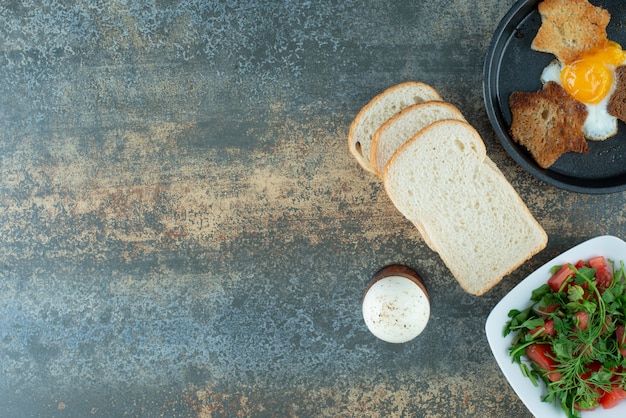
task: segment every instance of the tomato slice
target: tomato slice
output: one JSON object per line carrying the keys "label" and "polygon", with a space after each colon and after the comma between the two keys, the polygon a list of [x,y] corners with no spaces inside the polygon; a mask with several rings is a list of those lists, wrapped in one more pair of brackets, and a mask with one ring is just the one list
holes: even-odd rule
{"label": "tomato slice", "polygon": [[576,327],[576,328],[580,330],[584,330],[587,329],[588,324],[588,320],[589,318],[587,312],[581,311],[579,311],[574,314],[574,316]]}
{"label": "tomato slice", "polygon": [[613,280],[613,276],[610,270],[606,266],[601,268],[597,268],[595,276],[596,280],[597,287],[601,289],[605,289],[611,286]]}
{"label": "tomato slice", "polygon": [[555,303],[549,305],[544,308],[537,308],[537,313],[542,316],[542,317],[547,318],[551,313],[560,308],[560,305],[559,305]]}
{"label": "tomato slice", "polygon": [[597,404],[589,407],[584,408],[580,406],[581,405],[577,402],[574,403],[574,407],[576,410],[583,411],[592,411],[596,409],[598,405]]}
{"label": "tomato slice", "polygon": [[616,335],[618,346],[622,355],[626,358],[626,328],[625,326],[621,324],[617,324],[616,327]]}
{"label": "tomato slice", "polygon": [[626,399],[626,391],[618,387],[614,387],[611,391],[602,396],[600,403],[604,409],[608,409],[612,408],[618,404],[624,399]]}
{"label": "tomato slice", "polygon": [[554,359],[554,354],[548,344],[532,344],[526,348],[525,353],[528,359],[535,363],[541,369],[549,372],[547,375],[548,379],[554,382],[559,380],[564,376],[559,372],[554,372],[558,365],[558,364]]}
{"label": "tomato slice", "polygon": [[545,322],[543,326],[539,326],[529,332],[530,335],[547,336],[555,337],[556,333],[554,325],[554,320],[549,320]]}
{"label": "tomato slice", "polygon": [[586,380],[590,378],[592,374],[592,372],[596,372],[600,371],[602,367],[602,363],[598,361],[593,361],[593,362],[589,364],[586,368],[586,372],[585,372],[581,375],[581,379]]}
{"label": "tomato slice", "polygon": [[566,280],[570,277],[574,275],[574,273],[570,268],[571,264],[565,264],[555,273],[548,279],[548,284],[554,293],[559,292],[563,285]]}
{"label": "tomato slice", "polygon": [[607,268],[608,266],[607,262],[604,256],[597,256],[588,260],[588,263],[591,268],[599,269],[600,268]]}
{"label": "tomato slice", "polygon": [[547,335],[553,337],[556,335],[555,325],[554,324],[554,320],[549,320],[545,322],[544,327],[544,335]]}

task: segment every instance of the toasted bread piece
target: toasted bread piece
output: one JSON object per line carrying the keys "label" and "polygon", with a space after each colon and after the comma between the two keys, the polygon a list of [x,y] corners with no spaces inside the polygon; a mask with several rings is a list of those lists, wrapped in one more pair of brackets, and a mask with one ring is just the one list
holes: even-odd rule
{"label": "toasted bread piece", "polygon": [[510,132],[514,141],[525,147],[531,154],[540,167],[548,168],[563,154],[567,152],[588,153],[588,145],[583,133],[583,126],[588,112],[585,106],[571,97],[562,87],[552,81],[544,84],[544,88],[536,92],[513,92],[509,99],[512,116]]}
{"label": "toasted bread piece", "polygon": [[370,160],[376,173],[382,176],[385,166],[396,150],[415,135],[422,129],[437,120],[448,119],[465,120],[464,116],[456,107],[449,103],[441,101],[429,101],[410,106],[397,113],[384,123],[374,134],[372,140]]}
{"label": "toasted bread piece", "polygon": [[439,93],[432,87],[422,82],[408,81],[391,87],[376,96],[360,110],[350,127],[348,141],[349,151],[361,166],[366,170],[375,173],[374,169],[370,161],[370,150],[373,134],[382,124],[396,113],[409,106],[414,104],[432,100],[441,100]]}
{"label": "toasted bread piece", "polygon": [[567,64],[572,63],[582,52],[601,47],[608,42],[606,27],[610,20],[610,14],[607,10],[593,5],[586,0],[544,0],[537,6],[542,19],[542,24],[533,40],[531,47],[535,50],[554,54],[562,63]]}
{"label": "toasted bread piece", "polygon": [[464,290],[471,294],[480,295],[486,292],[525,261],[544,248],[547,243],[547,235],[531,214],[515,190],[487,156],[485,146],[478,132],[466,122],[454,120],[442,120],[429,125],[401,147],[393,156],[387,165],[383,176],[385,188],[395,206],[407,218],[423,228],[431,244]]}
{"label": "toasted bread piece", "polygon": [[607,107],[608,113],[626,123],[626,66],[621,66],[615,69],[615,89],[609,100]]}

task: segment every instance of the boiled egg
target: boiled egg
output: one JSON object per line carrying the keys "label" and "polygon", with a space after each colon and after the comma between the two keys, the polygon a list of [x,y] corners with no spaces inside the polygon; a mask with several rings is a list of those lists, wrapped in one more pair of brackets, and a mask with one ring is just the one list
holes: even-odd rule
{"label": "boiled egg", "polygon": [[587,52],[571,63],[565,65],[557,61],[552,62],[542,71],[541,80],[544,84],[550,81],[555,82],[561,86],[574,98],[585,105],[589,112],[583,127],[584,136],[592,140],[603,140],[617,133],[617,118],[608,113],[607,106],[610,98],[615,88],[615,78],[614,74],[615,68],[626,63],[626,55],[619,44],[609,41],[604,47]]}
{"label": "boiled egg", "polygon": [[368,287],[362,301],[362,312],[365,323],[370,332],[380,339],[390,343],[405,343],[417,337],[425,328],[428,322],[430,314],[430,302],[425,288],[416,272],[408,267],[400,265],[391,265],[379,271]]}

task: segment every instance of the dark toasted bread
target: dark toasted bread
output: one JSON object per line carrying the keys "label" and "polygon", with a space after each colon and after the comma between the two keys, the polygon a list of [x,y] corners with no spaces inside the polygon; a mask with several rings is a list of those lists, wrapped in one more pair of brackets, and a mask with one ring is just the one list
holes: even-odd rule
{"label": "dark toasted bread", "polygon": [[609,101],[607,108],[609,114],[616,117],[626,123],[626,66],[621,66],[615,69],[615,89]]}
{"label": "dark toasted bread", "polygon": [[548,82],[543,89],[536,92],[513,92],[508,100],[513,115],[510,132],[514,141],[525,147],[531,154],[540,167],[548,168],[563,154],[567,152],[588,153],[588,147],[582,128],[588,112],[585,106],[574,99],[560,86],[553,82]]}

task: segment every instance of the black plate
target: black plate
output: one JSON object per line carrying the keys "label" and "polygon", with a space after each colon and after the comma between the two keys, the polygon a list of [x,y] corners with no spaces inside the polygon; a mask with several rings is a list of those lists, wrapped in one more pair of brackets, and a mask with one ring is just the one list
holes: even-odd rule
{"label": "black plate", "polygon": [[[540,75],[544,67],[555,59],[554,55],[531,50],[531,43],[541,25],[541,17],[537,9],[538,0],[520,0],[512,7],[500,23],[493,37],[484,66],[483,90],[487,113],[493,127],[504,147],[514,160],[528,172],[547,183],[569,191],[594,194],[618,192],[626,189],[626,125],[619,121],[618,135],[603,141],[589,141],[589,154],[567,153],[562,156],[547,170],[539,167],[526,149],[513,141],[509,133],[511,114],[508,103],[509,96],[514,91],[536,91],[541,89]],[[593,4],[607,9],[611,14],[611,20],[607,29],[608,38],[619,43],[626,48],[626,11],[621,0],[592,1]]]}

